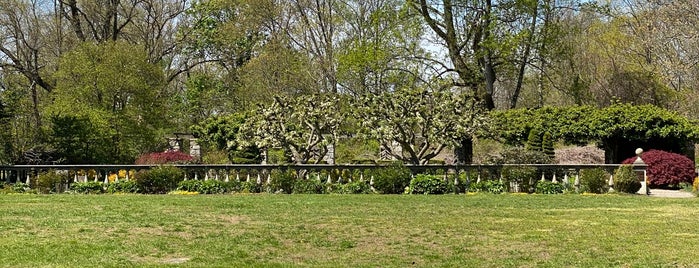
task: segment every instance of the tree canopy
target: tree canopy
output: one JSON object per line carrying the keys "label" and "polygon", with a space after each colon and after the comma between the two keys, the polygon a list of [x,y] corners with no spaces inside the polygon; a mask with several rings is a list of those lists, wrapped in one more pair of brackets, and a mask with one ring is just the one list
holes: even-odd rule
{"label": "tree canopy", "polygon": [[[383,150],[397,159],[414,164],[425,164],[449,146],[455,146],[465,137],[471,137],[475,131],[483,127],[486,121],[477,104],[462,94],[456,94],[447,90],[431,90],[427,88],[407,88],[388,93],[366,95],[354,104],[357,108],[356,114],[362,130],[366,136],[379,141]],[[398,148],[394,147],[393,143],[397,144]]]}
{"label": "tree canopy", "polygon": [[[576,120],[596,109],[620,104],[653,105],[694,120],[699,119],[699,48],[698,6],[691,0],[659,1],[635,0],[620,1],[486,0],[144,0],[135,1],[63,0],[0,0],[0,121],[4,127],[0,131],[0,162],[24,163],[27,156],[52,155],[69,162],[129,162],[143,152],[165,149],[165,134],[186,132],[210,118],[220,118],[278,104],[275,95],[286,101],[322,93],[342,101],[338,109],[346,113],[349,102],[364,105],[361,100],[400,93],[406,89],[430,88],[430,92],[450,92],[477,107],[476,112],[541,108],[553,113],[531,119],[548,126],[552,140],[585,141],[591,130],[600,137],[627,134],[636,139],[664,138],[679,130],[661,128],[658,133],[631,132],[612,114],[596,123],[615,127],[599,130],[599,125],[555,125],[556,119]],[[459,141],[447,141],[445,147],[456,147],[459,162],[468,162],[475,142],[470,135],[463,135]],[[507,143],[522,143],[530,127],[520,130],[501,125]],[[358,126],[350,117],[340,127],[343,136],[353,136]],[[100,153],[93,148],[99,143],[110,149]],[[408,161],[421,162],[428,153]],[[441,147],[430,141],[429,151]],[[632,124],[655,124],[641,119]],[[419,141],[404,141],[418,147]],[[74,138],[79,145],[69,145]]]}
{"label": "tree canopy", "polygon": [[547,107],[536,109],[518,109],[503,111],[496,111],[491,114],[494,128],[479,134],[483,137],[495,138],[512,145],[523,145],[532,129],[537,129],[550,133],[552,139],[561,140],[567,143],[580,144],[595,142],[606,151],[606,162],[611,163],[618,163],[627,157],[633,155],[634,148],[655,149],[663,149],[683,153],[687,143],[699,141],[699,126],[687,118],[669,110],[650,105],[635,105],[619,103],[605,108],[596,108],[589,106],[557,107]]}

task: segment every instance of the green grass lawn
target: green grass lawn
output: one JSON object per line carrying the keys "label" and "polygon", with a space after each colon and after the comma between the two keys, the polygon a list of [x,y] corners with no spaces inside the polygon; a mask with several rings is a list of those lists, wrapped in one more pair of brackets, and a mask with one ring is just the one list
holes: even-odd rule
{"label": "green grass lawn", "polygon": [[666,199],[637,196],[604,195],[598,196],[566,195],[448,195],[442,196],[376,195],[261,195],[185,196],[169,195],[0,195],[0,265],[7,267],[114,267],[133,266],[230,267],[251,266],[266,267],[309,266],[332,267],[435,267],[529,267],[692,266],[699,260],[699,232],[695,230],[699,216],[699,199]]}

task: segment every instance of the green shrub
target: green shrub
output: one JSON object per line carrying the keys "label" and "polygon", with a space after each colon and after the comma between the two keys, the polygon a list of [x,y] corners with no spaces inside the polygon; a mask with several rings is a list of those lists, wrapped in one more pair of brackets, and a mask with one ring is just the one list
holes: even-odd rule
{"label": "green shrub", "polygon": [[504,192],[505,192],[505,187],[504,183],[498,180],[486,180],[484,181],[471,183],[469,186],[468,190],[471,192],[484,192],[496,194],[500,194]]}
{"label": "green shrub", "polygon": [[240,182],[235,181],[227,182],[216,180],[208,180],[204,181],[200,180],[188,180],[179,182],[176,190],[180,191],[191,192],[196,192],[202,194],[223,194],[228,193],[235,192],[240,190]]}
{"label": "green shrub", "polygon": [[296,180],[297,176],[294,170],[289,169],[284,171],[280,170],[273,170],[270,175],[271,177],[271,181],[267,187],[269,192],[274,193],[283,193],[290,194],[293,192],[294,184]]}
{"label": "green shrub", "polygon": [[107,187],[106,192],[111,194],[116,193],[138,193],[139,191],[138,184],[133,180],[121,180],[116,182],[110,183]]}
{"label": "green shrub", "polygon": [[555,183],[551,181],[539,181],[536,185],[536,193],[541,194],[561,194],[565,191],[565,187],[563,184],[559,183]]}
{"label": "green shrub", "polygon": [[340,193],[345,194],[368,194],[372,193],[371,187],[368,182],[362,181],[354,181],[352,182],[338,185],[340,190]]}
{"label": "green shrub", "polygon": [[527,150],[521,147],[507,147],[498,155],[491,156],[483,161],[486,164],[552,164],[554,160],[551,157],[540,151]]}
{"label": "green shrub", "polygon": [[60,173],[53,170],[42,172],[37,176],[36,181],[36,185],[37,190],[41,193],[52,193],[60,192],[70,183],[71,179],[68,173]]}
{"label": "green shrub", "polygon": [[78,182],[71,184],[71,188],[74,192],[82,194],[99,194],[104,193],[104,184],[101,182],[91,181],[87,181],[89,182]]}
{"label": "green shrub", "polygon": [[419,174],[414,178],[410,181],[409,192],[411,194],[446,194],[449,190],[449,184],[445,181],[443,177],[439,177],[431,175]]}
{"label": "green shrub", "polygon": [[294,182],[293,191],[294,194],[321,194],[325,193],[325,187],[324,183],[315,179],[299,179]]}
{"label": "green shrub", "polygon": [[373,187],[379,192],[385,194],[401,194],[404,192],[405,188],[409,186],[411,178],[411,170],[400,164],[396,164],[372,170],[371,174],[373,177]]}
{"label": "green shrub", "polygon": [[201,182],[199,189],[195,192],[199,192],[201,194],[223,194],[229,192],[229,187],[227,187],[226,183],[222,181],[216,180],[207,180]]}
{"label": "green shrub", "polygon": [[457,176],[455,175],[449,176],[448,181],[447,179],[448,184],[448,188],[447,192],[457,194],[466,192],[470,177],[468,179],[465,173],[462,173]]}
{"label": "green shrub", "polygon": [[510,166],[506,166],[502,168],[502,176],[506,182],[506,186],[509,186],[509,182],[514,182],[518,183],[521,192],[529,192],[533,191],[537,181],[540,176],[540,172],[534,167],[522,167]]}
{"label": "green shrub", "polygon": [[172,166],[161,166],[148,170],[139,171],[135,175],[135,180],[141,193],[152,194],[164,194],[175,189],[180,181],[182,181],[184,177],[184,172],[179,168]]}
{"label": "green shrub", "polygon": [[593,169],[584,169],[580,171],[580,192],[586,192],[600,194],[608,192],[609,188],[608,180],[610,176],[608,172],[603,169],[599,168]]}
{"label": "green shrub", "polygon": [[13,184],[11,188],[12,192],[19,193],[26,193],[30,191],[31,189],[31,188],[28,184],[20,182],[16,182],[18,183]]}
{"label": "green shrub", "polygon": [[177,187],[176,190],[179,191],[195,192],[199,192],[199,191],[201,187],[202,181],[198,180],[184,180],[180,182],[179,182]]}
{"label": "green shrub", "polygon": [[325,184],[324,185],[324,192],[327,194],[343,194],[343,185],[338,183],[327,183]]}
{"label": "green shrub", "polygon": [[529,132],[526,145],[526,149],[532,151],[541,151],[542,149],[542,132],[539,128],[534,128],[529,131]]}
{"label": "green shrub", "polygon": [[551,132],[546,132],[543,134],[542,141],[542,152],[547,155],[551,157],[555,157],[554,141],[555,142],[550,133]]}
{"label": "green shrub", "polygon": [[642,186],[635,173],[630,165],[622,165],[615,171],[613,179],[613,186],[614,190],[624,193],[630,193],[632,194],[638,192]]}
{"label": "green shrub", "polygon": [[240,192],[243,193],[261,193],[263,188],[263,186],[262,184],[258,184],[254,181],[246,182],[248,181],[244,182],[241,182],[240,188]]}

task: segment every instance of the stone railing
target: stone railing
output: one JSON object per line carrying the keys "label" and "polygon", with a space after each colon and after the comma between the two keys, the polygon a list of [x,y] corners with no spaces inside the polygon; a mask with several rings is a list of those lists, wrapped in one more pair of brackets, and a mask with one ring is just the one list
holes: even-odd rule
{"label": "stone railing", "polygon": [[[253,181],[259,184],[269,183],[272,178],[271,173],[275,170],[294,170],[306,179],[315,179],[329,182],[346,182],[360,180],[373,180],[370,170],[385,168],[388,166],[355,164],[349,165],[307,164],[291,165],[227,164],[229,165],[172,165],[185,170],[185,179],[192,180]],[[499,165],[405,165],[415,174],[423,173],[444,176],[445,180],[452,179],[457,183],[459,177],[466,179],[466,183],[476,182],[486,180],[502,179],[503,168],[512,167],[525,167],[536,169],[541,175],[541,180],[550,180],[554,182],[568,183],[578,189],[580,185],[580,171],[586,169],[602,168],[612,175],[620,165],[611,164],[597,165],[520,164],[506,164]],[[154,168],[158,165],[10,165],[0,167],[0,180],[10,183],[17,182],[32,183],[32,179],[42,172],[50,170],[67,174],[73,178],[72,182],[98,181],[106,183],[121,180],[130,180],[135,172]],[[633,166],[635,170],[645,177],[645,164]],[[610,189],[613,184],[613,176],[609,176]],[[516,189],[518,185],[511,185],[510,189]],[[122,172],[122,176],[116,175]]]}

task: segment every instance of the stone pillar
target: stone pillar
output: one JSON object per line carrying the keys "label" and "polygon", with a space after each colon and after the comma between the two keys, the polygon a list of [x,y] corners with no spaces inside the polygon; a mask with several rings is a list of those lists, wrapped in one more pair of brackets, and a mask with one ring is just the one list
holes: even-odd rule
{"label": "stone pillar", "polygon": [[334,165],[335,163],[335,151],[334,144],[331,143],[326,146],[327,148],[327,152],[323,158],[323,162],[324,161],[328,164]]}
{"label": "stone pillar", "polygon": [[641,183],[641,187],[637,193],[640,194],[650,195],[650,190],[647,184],[647,178],[646,165],[644,161],[642,160],[641,156],[643,152],[642,148],[638,148],[635,152],[637,156],[636,160],[632,164],[634,172],[637,174],[638,179]]}
{"label": "stone pillar", "polygon": [[189,138],[190,146],[190,157],[191,155],[193,159],[200,160],[201,158],[201,150],[200,146],[197,142],[197,139],[195,138],[191,138],[190,140]]}

